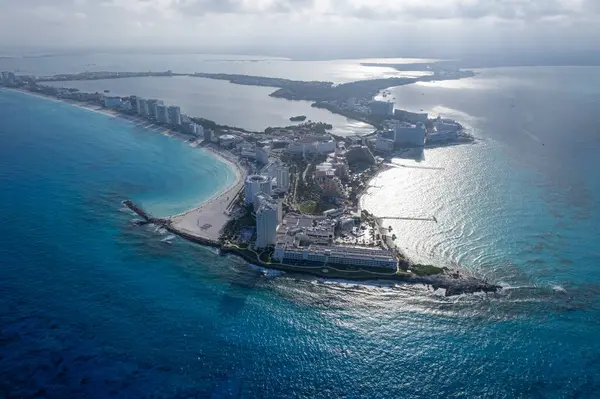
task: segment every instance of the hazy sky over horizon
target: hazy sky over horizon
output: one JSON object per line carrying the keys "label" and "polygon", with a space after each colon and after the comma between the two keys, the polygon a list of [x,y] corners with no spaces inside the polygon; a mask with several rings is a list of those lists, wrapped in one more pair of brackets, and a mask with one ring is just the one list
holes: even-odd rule
{"label": "hazy sky over horizon", "polygon": [[544,51],[592,50],[598,48],[600,40],[600,0],[273,0],[1,0],[0,5],[0,48],[25,47],[32,50],[55,49],[123,49],[135,47],[146,49],[180,49],[227,52],[259,52],[280,53],[284,55],[329,53],[373,56],[401,52],[399,55],[434,56],[475,52],[494,52],[536,49]]}

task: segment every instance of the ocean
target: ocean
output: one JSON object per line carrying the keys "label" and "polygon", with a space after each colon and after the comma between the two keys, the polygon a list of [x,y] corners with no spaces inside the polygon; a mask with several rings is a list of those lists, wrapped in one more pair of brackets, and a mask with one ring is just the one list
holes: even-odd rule
{"label": "ocean", "polygon": [[0,91],[0,230],[2,241],[0,248],[0,392],[8,397],[181,398],[227,397],[470,398],[597,398],[600,394],[600,259],[598,158],[594,155],[600,143],[593,116],[599,104],[600,68],[512,68],[482,71],[476,78],[391,89],[399,107],[434,112],[459,119],[477,139],[474,144],[430,149],[396,157],[397,168],[382,173],[364,199],[364,206],[381,216],[436,216],[438,223],[391,221],[400,248],[415,260],[455,266],[505,286],[499,295],[468,295],[448,298],[417,285],[358,284],[260,272],[235,258],[222,257],[210,250],[132,223],[134,216],[122,209],[120,201],[130,197],[159,215],[190,207],[226,185],[232,172],[210,155],[173,138],[138,129],[125,121],[63,104],[18,93]]}
{"label": "ocean", "polygon": [[62,73],[78,73],[86,71],[114,71],[121,72],[152,71],[164,71],[169,70],[180,73],[193,73],[197,72],[241,74],[282,78],[286,79],[310,81],[315,80],[336,82],[336,84],[374,78],[421,76],[431,72],[421,71],[399,71],[390,67],[365,67],[361,63],[379,63],[398,64],[427,62],[436,60],[401,58],[376,58],[309,61],[292,60],[288,58],[264,56],[213,54],[142,54],[138,53],[126,54],[105,54],[74,54],[0,58],[0,70],[15,70],[22,74],[39,75],[50,75]]}

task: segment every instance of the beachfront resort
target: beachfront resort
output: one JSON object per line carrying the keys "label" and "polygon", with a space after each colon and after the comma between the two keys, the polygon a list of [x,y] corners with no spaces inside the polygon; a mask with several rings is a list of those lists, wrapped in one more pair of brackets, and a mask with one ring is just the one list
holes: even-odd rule
{"label": "beachfront resort", "polygon": [[[219,125],[209,120],[184,115],[178,105],[168,105],[159,99],[146,99],[134,95],[125,97],[112,96],[107,93],[83,93],[76,89],[43,85],[40,81],[59,80],[68,85],[67,76],[39,79],[3,71],[1,85],[111,112],[145,127],[161,128],[188,141],[192,147],[201,147],[213,152],[231,167],[235,174],[235,181],[223,191],[196,208],[165,219],[155,219],[129,201],[132,208],[150,221],[163,224],[171,231],[185,238],[241,255],[252,262],[273,267],[292,266],[319,267],[326,274],[328,268],[366,269],[393,272],[410,268],[409,264],[396,249],[393,231],[380,225],[381,220],[359,209],[359,199],[373,177],[387,167],[386,158],[396,151],[445,142],[455,142],[464,137],[462,126],[454,121],[438,117],[430,120],[428,113],[416,113],[395,109],[392,102],[353,97],[328,103],[353,114],[362,115],[364,120],[376,120],[379,127],[371,135],[340,137],[330,132],[332,126],[310,121],[292,126],[268,128],[263,132],[250,132],[243,129]],[[115,76],[108,73],[79,78],[101,79]],[[171,76],[173,72],[169,71],[156,76]]]}

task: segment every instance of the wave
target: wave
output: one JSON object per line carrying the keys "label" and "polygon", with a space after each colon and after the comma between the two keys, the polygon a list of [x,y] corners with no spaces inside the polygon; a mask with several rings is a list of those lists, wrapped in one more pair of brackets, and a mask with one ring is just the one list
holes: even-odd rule
{"label": "wave", "polygon": [[285,272],[277,270],[271,269],[266,268],[249,263],[248,262],[248,267],[249,267],[253,270],[259,271],[264,276],[268,278],[273,278],[281,276],[285,274]]}
{"label": "wave", "polygon": [[174,235],[168,235],[168,236],[162,239],[161,242],[168,243],[172,243],[172,240],[176,238],[176,236]]}
{"label": "wave", "polygon": [[121,207],[120,209],[119,207],[119,212],[128,213],[134,216],[137,216],[137,214],[129,208],[127,207]]}

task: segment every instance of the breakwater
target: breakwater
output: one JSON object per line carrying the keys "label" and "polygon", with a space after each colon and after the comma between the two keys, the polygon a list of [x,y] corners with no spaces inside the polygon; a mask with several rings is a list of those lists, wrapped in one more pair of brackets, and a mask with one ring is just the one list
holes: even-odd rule
{"label": "breakwater", "polygon": [[173,226],[170,218],[156,218],[139,206],[134,203],[130,200],[126,200],[122,202],[124,206],[130,209],[145,220],[147,223],[151,223],[159,225],[163,227],[168,231],[181,237],[189,241],[203,245],[220,248],[221,244],[219,241],[206,238],[195,235],[174,227]]}
{"label": "breakwater", "polygon": [[342,279],[357,281],[384,281],[426,285],[431,287],[435,290],[444,288],[446,297],[468,293],[483,292],[497,292],[501,287],[486,282],[473,277],[465,278],[458,273],[446,270],[442,273],[434,276],[419,276],[413,273],[400,270],[394,271],[384,269],[368,270],[342,265],[293,265],[281,263],[265,262],[254,252],[249,249],[224,244],[219,240],[214,240],[201,237],[173,227],[170,218],[156,218],[130,200],[124,200],[123,205],[130,209],[147,222],[160,225],[170,232],[192,242],[202,245],[218,248],[222,254],[229,254],[237,256],[252,264],[271,269],[323,278]]}

